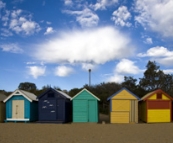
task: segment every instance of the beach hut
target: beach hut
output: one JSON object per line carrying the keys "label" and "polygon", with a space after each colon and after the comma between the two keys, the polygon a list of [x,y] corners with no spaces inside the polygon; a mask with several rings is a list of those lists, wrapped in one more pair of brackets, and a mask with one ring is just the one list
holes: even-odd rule
{"label": "beach hut", "polygon": [[7,96],[1,93],[0,94],[0,122],[4,122],[5,118],[5,103],[3,101]]}
{"label": "beach hut", "polygon": [[39,121],[37,122],[49,122],[62,123],[66,122],[71,121],[72,115],[72,106],[71,97],[65,93],[61,91],[51,88],[49,88],[43,93],[37,97],[38,101],[39,115]]}
{"label": "beach hut", "polygon": [[164,90],[159,89],[154,91],[153,91],[149,93],[142,97],[139,103],[139,114],[140,120],[141,120],[148,123],[161,122],[171,122],[172,102],[172,97],[163,91]]}
{"label": "beach hut", "polygon": [[96,96],[86,89],[85,88],[82,90],[72,98],[73,110],[73,122],[98,122],[98,101],[100,101],[100,99],[96,97]]}
{"label": "beach hut", "polygon": [[115,93],[106,100],[110,101],[110,123],[138,123],[138,103],[139,97],[138,97],[126,88],[122,88],[122,89]]}
{"label": "beach hut", "polygon": [[37,96],[32,93],[22,90],[16,89],[18,90],[16,90],[6,98],[2,101],[6,104],[6,118],[5,122],[12,121],[16,122],[19,121],[25,121],[23,122],[33,121],[37,120],[38,114],[37,116],[38,110],[38,106],[36,97]]}

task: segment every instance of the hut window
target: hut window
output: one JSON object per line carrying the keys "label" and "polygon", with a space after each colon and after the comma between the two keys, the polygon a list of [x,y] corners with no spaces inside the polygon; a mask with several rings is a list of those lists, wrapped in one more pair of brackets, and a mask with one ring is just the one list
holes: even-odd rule
{"label": "hut window", "polygon": [[48,98],[53,98],[54,97],[54,93],[48,93]]}
{"label": "hut window", "polygon": [[157,99],[162,99],[162,93],[157,93]]}

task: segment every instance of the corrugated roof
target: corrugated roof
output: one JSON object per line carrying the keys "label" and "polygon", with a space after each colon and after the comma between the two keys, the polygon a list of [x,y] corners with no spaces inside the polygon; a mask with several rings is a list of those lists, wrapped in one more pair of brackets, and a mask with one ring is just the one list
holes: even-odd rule
{"label": "corrugated roof", "polygon": [[71,97],[67,94],[59,90],[53,89],[58,92],[64,96],[69,99],[71,99]]}
{"label": "corrugated roof", "polygon": [[118,91],[109,97],[108,96],[107,101],[114,97],[115,96],[123,90],[129,91],[128,92],[139,100],[140,100],[140,98],[129,90],[126,88],[124,87]]}
{"label": "corrugated roof", "polygon": [[17,95],[21,95],[21,94],[31,102],[33,101],[37,101],[36,97],[37,98],[38,97],[34,94],[23,90],[16,89],[18,90],[16,90],[5,99],[2,101],[5,102],[13,96]]}
{"label": "corrugated roof", "polygon": [[38,97],[34,94],[23,90],[18,90],[20,91],[24,94],[29,98],[32,100],[37,101],[36,97],[37,98]]}

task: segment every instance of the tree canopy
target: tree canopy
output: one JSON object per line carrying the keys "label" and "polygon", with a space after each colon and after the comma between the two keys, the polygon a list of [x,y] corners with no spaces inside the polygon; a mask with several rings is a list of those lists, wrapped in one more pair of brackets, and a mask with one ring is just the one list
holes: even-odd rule
{"label": "tree canopy", "polygon": [[18,89],[29,91],[35,91],[37,88],[35,84],[36,83],[27,82],[23,82],[19,84]]}

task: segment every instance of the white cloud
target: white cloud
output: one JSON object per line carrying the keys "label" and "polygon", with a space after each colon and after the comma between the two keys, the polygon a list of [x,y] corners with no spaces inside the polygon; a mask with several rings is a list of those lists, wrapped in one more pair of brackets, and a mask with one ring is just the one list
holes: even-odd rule
{"label": "white cloud", "polygon": [[115,70],[115,72],[121,74],[138,74],[141,70],[137,67],[133,61],[127,59],[123,59],[116,65]]}
{"label": "white cloud", "polygon": [[139,53],[138,56],[141,57],[160,57],[173,56],[173,51],[169,51],[167,48],[160,46],[155,46],[157,47],[153,47],[149,49],[148,49],[146,53]]}
{"label": "white cloud", "polygon": [[140,69],[134,64],[136,63],[132,61],[127,59],[122,59],[116,66],[114,70],[113,75],[110,76],[110,78],[109,76],[107,80],[111,82],[115,82],[122,83],[120,82],[124,81],[124,76],[127,75],[134,75],[139,74],[144,71]]}
{"label": "white cloud", "polygon": [[126,6],[122,6],[117,9],[119,10],[114,11],[112,15],[112,18],[111,19],[116,23],[114,24],[119,25],[123,27],[125,26],[130,27],[131,25],[132,24],[127,21],[131,18],[131,15]]}
{"label": "white cloud", "polygon": [[30,65],[36,64],[36,62],[28,62],[25,64]]}
{"label": "white cloud", "polygon": [[2,51],[16,53],[22,53],[23,51],[19,46],[18,44],[12,43],[10,44],[4,44],[0,45],[0,47],[2,50]]}
{"label": "white cloud", "polygon": [[155,46],[157,47],[153,47],[149,49],[148,49],[146,53],[139,53],[138,56],[141,57],[151,57],[152,59],[153,60],[154,60],[161,64],[166,65],[173,65],[173,51],[171,51],[164,47],[160,46]]}
{"label": "white cloud", "polygon": [[32,75],[36,80],[39,76],[43,76],[44,75],[46,70],[46,66],[30,66],[26,67],[29,69],[29,75]]}
{"label": "white cloud", "polygon": [[131,42],[130,38],[121,33],[117,30],[112,27],[103,27],[105,28],[100,28],[92,30],[77,31],[69,32],[62,33],[55,38],[51,40],[48,42],[44,42],[35,47],[33,52],[35,57],[36,58],[41,61],[43,61],[49,63],[72,63],[70,64],[76,63],[80,64],[84,63],[103,64],[109,61],[122,58],[124,57],[128,57],[132,55],[134,51],[134,47],[132,46],[130,42]]}
{"label": "white cloud", "polygon": [[67,6],[71,6],[73,4],[72,0],[64,0],[64,4]]}
{"label": "white cloud", "polygon": [[54,31],[52,27],[48,27],[45,33],[43,34],[45,35],[53,33]]}
{"label": "white cloud", "polygon": [[120,74],[115,73],[115,74],[107,79],[108,82],[112,82],[121,83],[124,81],[124,76]]}
{"label": "white cloud", "polygon": [[163,70],[164,73],[167,74],[173,74],[173,69],[167,69]]}
{"label": "white cloud", "polygon": [[97,0],[97,3],[89,6],[91,7],[95,10],[104,10],[107,8],[105,7],[113,6],[118,3],[118,0]]}
{"label": "white cloud", "polygon": [[14,35],[13,34],[9,29],[1,28],[1,34],[0,35],[7,37]]}
{"label": "white cloud", "polygon": [[6,5],[6,3],[3,3],[1,0],[0,3],[0,9],[5,7]]}
{"label": "white cloud", "polygon": [[91,69],[92,70],[96,68],[96,65],[95,64],[87,63],[82,63],[82,69],[87,70]]}
{"label": "white cloud", "polygon": [[3,15],[1,20],[4,22],[3,25],[3,26],[7,26],[9,19],[10,11],[6,10],[5,11],[4,17]]}
{"label": "white cloud", "polygon": [[[6,34],[8,29],[9,32],[8,33],[13,31],[18,34],[22,34],[21,33],[26,35],[30,35],[36,33],[34,32],[39,32],[41,29],[39,25],[39,24],[34,21],[32,21],[32,16],[29,14],[25,15],[23,10],[19,9],[18,10],[14,10],[12,11],[6,10],[4,16],[2,17],[3,25],[4,27],[8,27],[4,29],[7,29],[6,32],[5,31],[3,35],[6,36],[8,35]],[[11,35],[11,34],[9,35],[10,37]]]}
{"label": "white cloud", "polygon": [[146,40],[144,42],[148,44],[152,44],[153,43],[152,38],[146,38]]}
{"label": "white cloud", "polygon": [[69,75],[73,73],[74,71],[71,67],[63,66],[58,66],[57,68],[56,66],[55,73],[56,76],[64,77]]}
{"label": "white cloud", "polygon": [[137,0],[135,3],[135,9],[138,14],[135,18],[135,20],[141,24],[145,28],[149,29],[153,31],[157,32],[166,37],[172,37],[173,35],[173,15],[172,17],[173,9],[173,1],[171,0],[159,0],[161,1],[155,0]]}
{"label": "white cloud", "polygon": [[51,22],[48,21],[46,22],[48,25],[53,24]]}
{"label": "white cloud", "polygon": [[169,66],[173,66],[173,56],[169,56],[167,57],[159,58],[155,58],[154,60],[163,65]]}
{"label": "white cloud", "polygon": [[13,11],[11,15],[12,15],[12,18],[10,23],[9,28],[17,33],[17,34],[22,33],[26,34],[27,35],[34,34],[36,32],[40,31],[41,29],[39,25],[40,24],[38,24],[30,19],[31,18],[27,19],[26,18],[25,16],[20,16],[20,15],[22,11],[20,10],[15,10],[17,11]]}
{"label": "white cloud", "polygon": [[84,10],[80,11],[73,11],[67,10],[63,12],[73,15],[77,16],[76,17],[76,21],[80,23],[79,24],[83,27],[90,27],[97,26],[99,21],[99,16],[98,18],[97,14],[93,13],[90,9],[86,8]]}

